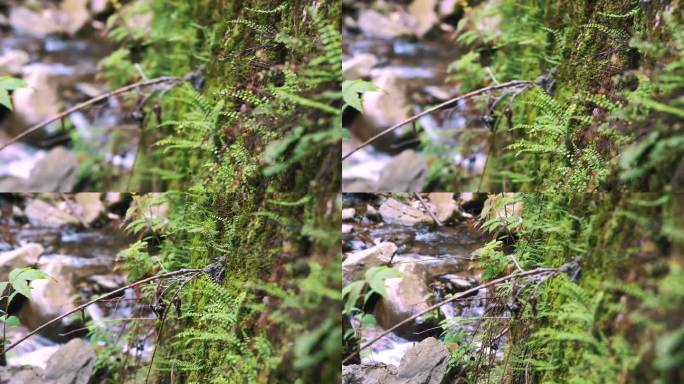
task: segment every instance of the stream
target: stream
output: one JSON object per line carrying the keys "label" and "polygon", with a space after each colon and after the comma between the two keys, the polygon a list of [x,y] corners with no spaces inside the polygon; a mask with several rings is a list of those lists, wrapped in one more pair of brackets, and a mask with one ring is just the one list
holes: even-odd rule
{"label": "stream", "polygon": [[[464,291],[480,284],[481,272],[470,258],[472,252],[484,245],[484,235],[477,229],[473,218],[466,218],[462,221],[448,226],[436,227],[421,224],[409,225],[389,223],[376,212],[379,205],[382,212],[383,197],[372,200],[350,198],[346,194],[345,207],[355,209],[355,218],[346,220],[345,224],[352,226],[343,235],[343,252],[348,255],[369,249],[378,244],[388,242],[395,244],[398,249],[392,258],[392,267],[401,271],[404,283],[399,283],[399,289],[391,289],[388,282],[388,297],[380,300],[373,308],[373,313],[377,321],[376,325],[361,325],[359,321],[352,320],[352,324],[363,342],[374,338],[393,325],[428,306],[444,299],[446,295]],[[416,324],[410,329],[399,329],[372,345],[369,353],[362,354],[362,363],[368,364],[377,362],[397,366],[405,353],[417,343],[431,336],[442,339],[442,331],[438,322],[447,319],[466,332],[474,333],[485,311],[487,291],[482,289],[462,301],[451,303],[440,307],[439,320],[427,318],[423,324]]]}
{"label": "stream", "polygon": [[[99,1],[92,1],[88,9],[63,9],[50,2],[38,2],[38,10],[13,3],[0,9],[0,76],[10,76],[23,79],[29,88],[18,89],[12,94],[13,113],[0,108],[0,145],[25,131],[31,126],[46,120],[73,106],[109,91],[108,81],[97,64],[116,48],[106,39],[103,20],[107,17],[106,11],[93,9]],[[107,167],[105,180],[110,180],[128,172],[132,168],[137,147],[137,124],[123,105],[123,99],[112,97],[104,102],[70,115],[62,121],[55,122],[0,152],[0,191],[56,191],[69,192],[77,188],[79,169],[85,165],[103,164]]]}
{"label": "stream", "polygon": [[[109,292],[126,284],[126,275],[115,268],[115,259],[118,252],[128,247],[135,240],[120,229],[122,207],[114,209],[116,205],[126,204],[118,194],[107,194],[106,207],[93,203],[96,199],[78,200],[69,204],[39,201],[29,197],[25,199],[0,194],[0,206],[2,213],[0,220],[0,258],[5,265],[0,265],[0,281],[7,279],[5,273],[14,268],[32,266],[49,274],[52,279],[33,281],[31,300],[14,300],[10,306],[10,313],[19,317],[22,325],[7,329],[7,336],[10,341],[15,341],[49,320],[103,293]],[[137,304],[135,291],[129,289],[114,300],[105,301],[89,306],[82,317],[78,314],[71,317],[20,344],[15,350],[8,353],[7,362],[9,366],[32,366],[45,369],[48,359],[65,343],[71,339],[88,336],[88,331],[81,319],[91,320],[97,330],[94,343],[98,349],[117,343],[126,351],[128,342],[117,338],[123,331],[129,318],[147,316],[150,310],[142,310]],[[83,220],[76,212],[94,212],[87,206],[85,201],[100,210],[89,216],[92,221],[86,228],[65,221],[73,214]],[[147,340],[129,352],[139,358],[143,358],[151,353],[151,340]],[[56,209],[47,215],[30,207],[37,206],[45,211],[50,211],[47,204]]]}
{"label": "stream", "polygon": [[[446,10],[433,18],[434,25],[425,26],[431,33],[418,34],[415,26],[421,24],[423,15],[414,10],[397,4],[381,2],[363,3],[358,2],[346,9],[343,27],[343,75],[345,80],[362,79],[372,81],[381,91],[364,94],[364,115],[346,111],[345,126],[352,132],[352,139],[343,142],[343,153],[347,153],[379,132],[432,106],[455,97],[458,93],[458,85],[450,84],[448,66],[462,55],[462,48],[457,45],[451,33],[452,13]],[[424,116],[416,124],[425,134],[420,141],[413,132],[410,124],[376,141],[353,155],[343,163],[343,188],[344,192],[422,191],[430,180],[426,177],[430,163],[447,158],[446,163],[458,169],[461,177],[472,179],[482,173],[486,157],[485,141],[488,135],[479,115],[473,114],[470,103],[461,103],[456,108]],[[434,31],[441,28],[447,31]]]}

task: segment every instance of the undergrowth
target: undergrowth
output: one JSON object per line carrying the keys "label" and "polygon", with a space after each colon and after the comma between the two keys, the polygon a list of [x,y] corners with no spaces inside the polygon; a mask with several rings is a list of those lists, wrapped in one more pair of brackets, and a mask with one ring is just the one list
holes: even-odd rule
{"label": "undergrowth", "polygon": [[[514,80],[535,80],[538,86],[532,91],[500,103],[494,116],[497,134],[486,171],[486,190],[557,191],[578,192],[623,190],[656,192],[681,189],[684,117],[684,44],[682,6],[680,2],[602,1],[513,1],[503,0],[476,7],[467,7],[457,29],[459,42],[473,49],[451,65],[451,80],[458,84],[463,92],[490,85],[491,80],[484,68],[489,66],[499,82]],[[494,32],[478,30],[477,25],[487,18],[491,21],[492,17],[500,17],[499,30]]]}
{"label": "undergrowth", "polygon": [[[129,102],[143,102],[140,147],[129,188],[136,191],[176,190],[180,192],[142,196],[132,207],[127,219],[129,229],[141,239],[119,257],[121,265],[133,277],[182,268],[203,268],[217,261],[224,269],[216,278],[199,277],[182,290],[180,303],[169,310],[162,329],[157,325],[154,335],[160,335],[151,373],[154,382],[222,383],[339,382],[341,325],[338,310],[340,300],[339,261],[339,202],[335,193],[340,183],[339,152],[341,137],[341,37],[339,31],[340,3],[254,0],[240,2],[152,0],[124,4],[108,21],[109,34],[124,46],[100,64],[104,75],[114,84],[128,84],[145,77],[176,76],[184,79],[183,84],[171,89],[159,89],[147,99],[136,99],[134,94]],[[115,360],[116,350],[106,351],[99,357],[100,373],[116,382],[127,380],[144,382],[148,361]],[[151,13],[155,16],[149,27],[135,17]],[[153,300],[154,288],[141,293]],[[138,333],[131,332],[128,337],[134,342]]]}
{"label": "undergrowth", "polygon": [[[334,2],[310,5],[294,2],[253,1],[226,3],[151,0],[135,2],[113,15],[108,22],[111,37],[125,45],[100,64],[104,74],[114,86],[139,81],[142,74],[150,78],[161,76],[177,76],[186,79],[183,85],[171,90],[161,90],[145,101],[142,110],[143,128],[139,138],[140,145],[130,188],[138,191],[180,189],[203,185],[208,189],[230,192],[252,190],[267,186],[275,190],[286,191],[307,189],[334,192],[339,182],[340,170],[337,162],[342,133],[340,120],[341,94],[341,36],[339,30],[340,5]],[[154,21],[149,28],[133,24],[139,16],[154,13]]]}
{"label": "undergrowth", "polygon": [[[516,271],[519,266],[526,270],[542,266],[561,266],[577,262],[576,267],[565,269],[565,273],[543,283],[505,288],[513,292],[504,307],[509,317],[501,321],[507,329],[503,356],[492,366],[485,367],[461,363],[467,382],[540,383],[665,383],[682,381],[684,361],[681,341],[684,297],[684,277],[681,257],[683,233],[680,218],[683,203],[681,194],[525,194],[515,195],[491,195],[488,203],[493,211],[501,212],[507,207],[507,213],[482,217],[483,228],[494,235],[495,239],[481,250],[479,262],[486,272],[484,279],[496,278]],[[493,332],[485,328],[477,336],[484,340],[501,333],[499,325]],[[460,354],[452,358],[462,362],[472,361],[480,352],[471,351],[465,358]]]}
{"label": "undergrowth", "polygon": [[[339,236],[339,197],[333,194],[317,196],[265,193],[247,195],[176,193],[138,196],[127,214],[127,229],[142,238],[119,255],[119,267],[127,271],[131,280],[163,271],[190,267],[203,268],[214,262],[222,267],[194,281],[182,289],[178,302],[168,302],[166,318],[156,322],[156,356],[152,369],[153,382],[248,383],[339,381],[341,321],[337,315],[341,299],[339,271],[341,267],[336,246]],[[150,361],[124,364],[108,357],[117,352],[109,350],[100,355],[100,369],[116,380],[124,378],[143,380]],[[132,346],[142,337],[149,337],[149,327],[138,323],[127,335]],[[145,301],[153,301],[160,288],[150,287],[142,292]]]}

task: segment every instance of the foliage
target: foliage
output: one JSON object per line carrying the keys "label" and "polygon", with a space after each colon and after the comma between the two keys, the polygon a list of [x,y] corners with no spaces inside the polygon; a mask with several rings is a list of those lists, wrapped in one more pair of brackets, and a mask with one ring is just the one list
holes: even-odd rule
{"label": "foliage", "polygon": [[[164,381],[170,377],[189,382],[293,382],[297,378],[308,380],[332,380],[339,377],[341,326],[338,315],[341,298],[339,275],[340,261],[333,245],[339,242],[339,203],[335,195],[321,196],[267,193],[263,190],[249,194],[216,194],[194,191],[136,196],[126,216],[127,228],[141,238],[120,254],[120,267],[141,276],[181,268],[204,268],[210,262],[219,262],[225,270],[222,280],[206,277],[193,281],[180,292],[179,305],[169,310],[159,341],[152,376]],[[118,365],[109,356],[116,356],[116,350],[101,351],[102,364],[112,377],[131,378],[141,371]],[[143,300],[154,300],[154,287],[143,291]]]}
{"label": "foliage", "polygon": [[[661,191],[675,176],[681,166],[683,109],[682,92],[683,49],[681,3],[670,6],[631,1],[573,2],[502,1],[497,3],[465,8],[465,14],[458,27],[459,39],[472,48],[450,66],[456,73],[452,80],[468,90],[488,85],[484,63],[492,69],[499,81],[518,80],[535,80],[538,86],[534,90],[499,104],[495,113],[498,136],[491,154],[486,179],[492,189],[497,190],[504,186],[518,190],[555,190],[571,192],[606,190],[622,186],[641,191]],[[501,17],[498,34],[483,33],[481,26],[493,15]],[[654,19],[663,20],[661,28],[654,27]]]}
{"label": "foliage", "polygon": [[22,80],[11,77],[5,76],[0,76],[0,104],[11,111],[13,110],[12,103],[10,97],[10,91],[20,88],[26,87],[26,83]]}
{"label": "foliage", "polygon": [[0,308],[0,320],[3,330],[2,335],[4,347],[6,342],[5,337],[7,327],[14,327],[20,325],[19,319],[15,316],[9,314],[9,306],[12,301],[17,295],[21,295],[30,300],[31,298],[31,293],[29,285],[31,281],[46,279],[51,277],[44,272],[28,267],[12,269],[8,276],[8,281],[0,282],[0,302],[4,304],[4,308]]}
{"label": "foliage", "polygon": [[363,113],[363,108],[361,101],[362,94],[366,92],[373,92],[378,90],[377,86],[373,83],[361,80],[352,80],[354,81],[347,80],[342,83],[342,95],[345,102],[346,103],[343,109],[347,106],[351,107],[362,113]]}

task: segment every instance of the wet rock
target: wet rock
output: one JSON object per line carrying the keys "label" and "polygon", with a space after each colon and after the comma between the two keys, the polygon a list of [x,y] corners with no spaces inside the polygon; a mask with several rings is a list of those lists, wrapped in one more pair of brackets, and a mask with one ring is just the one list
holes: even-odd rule
{"label": "wet rock", "polygon": [[88,8],[88,0],[64,0],[60,5],[60,24],[63,30],[70,35],[74,35],[90,20],[90,14]]}
{"label": "wet rock", "polygon": [[378,183],[378,191],[405,192],[419,192],[423,190],[428,167],[427,162],[419,152],[412,150],[406,150],[397,156],[382,170]]}
{"label": "wet rock", "polygon": [[[6,176],[10,176],[26,180],[30,177],[30,172],[38,161],[45,156],[46,152],[41,150],[37,150],[26,144],[22,143],[13,143],[0,152],[0,177]],[[15,189],[1,189],[4,191],[15,191]],[[0,143],[6,142],[0,136]]]}
{"label": "wet rock", "polygon": [[20,50],[6,50],[0,57],[0,76],[12,75],[16,75],[21,73],[22,66],[26,64],[30,61],[30,57],[28,53],[24,51]]}
{"label": "wet rock", "polygon": [[408,8],[409,13],[413,16],[414,24],[413,31],[418,38],[422,38],[438,23],[439,19],[436,10],[437,0],[414,0]]}
{"label": "wet rock", "polygon": [[24,7],[13,7],[10,11],[9,22],[12,27],[17,33],[22,34],[31,35],[37,37],[44,37],[50,34],[60,32],[61,28],[55,19],[57,16],[53,10],[46,9],[40,12],[36,12]]}
{"label": "wet rock", "polygon": [[107,10],[107,5],[108,7],[109,0],[90,0],[90,9],[92,13],[97,15],[98,14],[102,13]]}
{"label": "wet rock", "polygon": [[393,13],[388,16],[386,16],[374,10],[361,10],[358,20],[357,25],[366,36],[387,39],[392,39],[404,35],[411,35],[412,33],[411,29],[406,25],[407,19],[407,15],[397,12]]}
{"label": "wet rock", "polygon": [[76,182],[76,175],[78,168],[78,161],[72,152],[64,147],[56,147],[49,152],[40,160],[36,164],[32,170],[29,179],[29,188],[34,192],[70,192],[74,189]]}
{"label": "wet rock", "polygon": [[107,275],[98,275],[91,276],[87,279],[102,289],[98,290],[107,292],[112,291],[124,286],[126,282],[125,277],[118,275],[111,274]]}
{"label": "wet rock", "polygon": [[437,277],[441,280],[449,284],[450,291],[462,291],[467,290],[476,286],[477,284],[477,279],[469,276],[464,276],[453,274],[447,274]]}
{"label": "wet rock", "polygon": [[52,345],[38,348],[30,352],[21,354],[21,356],[8,359],[8,364],[15,366],[30,366],[45,369],[47,365],[48,360],[61,348],[57,345]]}
{"label": "wet rock", "polygon": [[342,234],[348,234],[353,232],[353,226],[349,224],[342,224],[342,228],[341,230]]}
{"label": "wet rock", "polygon": [[102,194],[98,193],[77,193],[74,198],[77,205],[74,210],[74,212],[82,222],[88,225],[92,224],[96,220],[105,213],[105,207],[100,198]]}
{"label": "wet rock", "polygon": [[0,367],[0,383],[7,384],[25,384],[32,383],[36,384],[41,383],[42,370],[40,368],[27,366],[23,367],[11,366],[13,367]]}
{"label": "wet rock", "polygon": [[28,87],[15,90],[12,95],[14,110],[13,117],[16,117],[10,128],[10,132],[14,135],[21,133],[25,128],[41,122],[56,115],[60,112],[60,98],[57,91],[57,84],[54,80],[48,67],[43,65],[23,67],[23,78]]}
{"label": "wet rock", "polygon": [[444,223],[456,218],[459,216],[459,205],[456,200],[454,200],[454,193],[430,193],[428,196],[429,203],[434,207],[434,212],[437,219]]}
{"label": "wet rock", "polygon": [[386,128],[405,120],[409,117],[408,112],[408,101],[406,95],[406,86],[396,73],[391,71],[382,71],[372,78],[372,82],[382,91],[378,92],[369,92],[365,94],[363,98],[364,118],[370,119],[371,124],[379,129]]}
{"label": "wet rock", "polygon": [[65,225],[77,225],[81,223],[76,217],[42,200],[34,199],[29,202],[25,210],[25,214],[32,225],[36,226],[53,227],[57,227]]}
{"label": "wet rock", "polygon": [[353,219],[356,214],[356,210],[353,208],[346,208],[342,210],[342,220],[344,221],[348,221],[353,220]]}
{"label": "wet rock", "polygon": [[113,257],[83,257],[59,254],[46,255],[41,258],[39,262],[40,269],[49,268],[50,265],[58,264],[62,267],[60,273],[76,284],[85,279],[93,278],[97,275],[106,275],[112,271]]}
{"label": "wet rock", "polygon": [[348,365],[342,367],[343,384],[381,384],[390,383],[397,371],[395,367],[380,363],[367,365]]}
{"label": "wet rock", "polygon": [[21,192],[28,192],[29,190],[26,180],[19,178],[10,176],[8,177],[0,177],[0,190],[4,191]]}
{"label": "wet rock", "polygon": [[430,337],[420,342],[403,357],[397,372],[396,379],[391,383],[434,384],[441,384],[446,382],[450,352],[443,344],[433,337]]}
{"label": "wet rock", "polygon": [[[50,279],[35,280],[30,283],[31,291],[31,300],[27,301],[22,307],[19,313],[19,317],[24,325],[33,330],[45,323],[75,308],[74,299],[77,293],[72,283],[72,275],[68,272],[68,268],[58,263],[50,263],[39,266],[41,270],[49,275]],[[44,331],[43,334],[51,338],[59,339],[61,334],[63,334],[74,328],[74,322],[64,318],[62,321],[54,324]]]}
{"label": "wet rock", "polygon": [[441,0],[438,9],[439,15],[442,17],[446,17],[451,15],[456,12],[460,3],[460,0]]}
{"label": "wet rock", "polygon": [[342,263],[343,283],[346,285],[354,281],[363,280],[365,272],[368,268],[389,263],[392,257],[398,248],[394,243],[388,242],[383,242],[371,248],[350,254],[346,258]]}
{"label": "wet rock", "polygon": [[404,355],[398,368],[383,364],[343,366],[343,383],[348,384],[443,384],[448,381],[448,365],[450,354],[448,349],[440,342],[434,338],[429,337],[416,345]]}
{"label": "wet rock", "polygon": [[73,339],[63,346],[60,349],[48,362],[43,378],[47,383],[62,384],[86,384],[90,381],[96,361],[95,353],[92,347],[81,339]]}
{"label": "wet rock", "polygon": [[377,209],[375,209],[372,205],[368,204],[366,208],[366,217],[371,220],[376,221],[380,221],[381,217]]}
{"label": "wet rock", "polygon": [[381,215],[384,222],[393,224],[410,225],[414,225],[422,223],[432,223],[432,218],[421,211],[399,201],[393,198],[389,198],[379,207],[379,214]]}
{"label": "wet rock", "polygon": [[379,62],[375,55],[368,53],[362,53],[364,54],[359,54],[343,62],[342,65],[343,76],[344,80],[354,80],[363,78],[368,76],[372,68]]}
{"label": "wet rock", "polygon": [[45,369],[34,367],[23,366],[19,367],[0,367],[0,383],[15,384],[86,384],[91,381],[92,376],[96,360],[96,356],[92,347],[81,339],[73,339],[66,344],[60,347],[48,360]]}
{"label": "wet rock", "polygon": [[[378,322],[383,328],[387,329],[410,317],[427,309],[431,304],[429,300],[432,292],[426,283],[423,266],[419,263],[411,262],[401,263],[398,258],[394,267],[402,272],[402,277],[385,280],[385,287],[388,294],[378,302],[375,308],[375,315]],[[427,336],[424,332],[437,327],[436,321],[428,317],[420,317],[397,329],[394,333],[408,340],[418,340]]]}
{"label": "wet rock", "polygon": [[16,268],[21,268],[35,265],[38,261],[39,256],[45,251],[42,245],[35,243],[30,243],[14,250],[0,253],[0,281],[7,281],[9,273]]}

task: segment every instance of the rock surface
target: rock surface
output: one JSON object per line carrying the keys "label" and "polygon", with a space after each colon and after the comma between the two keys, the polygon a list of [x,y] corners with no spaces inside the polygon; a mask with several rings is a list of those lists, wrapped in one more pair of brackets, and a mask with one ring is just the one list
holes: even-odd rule
{"label": "rock surface", "polygon": [[72,152],[64,147],[56,147],[49,152],[46,156],[39,160],[32,170],[29,179],[29,187],[32,192],[72,192],[76,184],[76,175],[78,168],[78,161]]}
{"label": "rock surface", "polygon": [[422,154],[410,149],[404,151],[393,159],[381,172],[378,184],[378,191],[407,192],[420,192],[424,189],[428,165]]}
{"label": "rock surface", "polygon": [[353,220],[353,219],[356,214],[356,210],[353,208],[346,208],[342,210],[342,220],[344,221],[348,221]]}
{"label": "rock surface", "polygon": [[56,227],[67,225],[77,225],[81,223],[76,217],[42,200],[34,199],[28,203],[24,212],[31,224],[35,226]]}
{"label": "rock surface", "polygon": [[454,198],[454,193],[431,193],[427,196],[430,203],[434,208],[433,212],[439,221],[445,223],[457,216],[459,212],[459,204]]}
{"label": "rock surface", "polygon": [[373,77],[372,82],[379,88],[380,92],[369,92],[363,95],[363,108],[365,112],[364,117],[368,119],[376,128],[383,129],[405,120],[409,117],[408,112],[408,101],[406,95],[406,86],[402,80],[396,74],[389,71],[382,71],[378,75]]}
{"label": "rock surface", "polygon": [[0,383],[7,384],[86,384],[90,382],[92,377],[93,371],[96,361],[95,353],[92,347],[81,339],[73,339],[61,347],[50,357],[44,370],[36,367],[23,366],[17,367],[0,367]]}
{"label": "rock surface", "polygon": [[389,198],[379,207],[379,213],[385,223],[407,225],[414,225],[422,223],[430,223],[433,221],[430,216],[417,209],[403,203],[393,198]]}
{"label": "rock surface", "polygon": [[90,225],[102,215],[105,213],[105,207],[101,199],[101,193],[77,193],[74,198],[74,199],[77,204],[74,209],[76,214],[85,224]]}
{"label": "rock surface", "polygon": [[444,383],[447,377],[448,365],[450,354],[448,349],[436,339],[431,337],[420,342],[403,357],[398,370],[394,383],[435,384],[440,384]]}
{"label": "rock surface", "polygon": [[0,253],[0,281],[7,281],[9,274],[13,269],[31,266],[37,264],[39,256],[44,252],[44,248],[40,244],[34,243],[30,243],[14,250]]}
{"label": "rock surface", "polygon": [[[27,301],[22,307],[19,313],[19,317],[24,325],[33,330],[60,315],[74,309],[75,305],[73,300],[77,293],[72,283],[72,274],[68,272],[64,266],[58,263],[50,263],[40,267],[41,270],[49,275],[49,279],[34,280],[30,283],[31,291],[31,300]],[[72,322],[65,318],[64,320],[53,325],[43,332],[46,336],[55,336],[68,332],[73,326]]]}
{"label": "rock surface", "polygon": [[448,363],[450,355],[449,351],[444,345],[434,338],[430,337],[419,343],[405,354],[398,368],[382,364],[368,365],[351,365],[343,367],[343,384],[443,384],[447,382]]}
{"label": "rock surface", "polygon": [[378,58],[374,55],[370,53],[362,53],[364,54],[359,54],[350,59],[343,62],[342,67],[343,76],[344,80],[354,80],[364,78],[370,75],[371,70],[378,62]]}
{"label": "rock surface", "polygon": [[354,281],[363,279],[365,272],[368,268],[389,263],[392,257],[398,248],[394,243],[388,242],[383,242],[371,248],[348,255],[342,264],[343,280],[344,286]]}
{"label": "rock surface", "polygon": [[0,76],[13,75],[18,75],[21,71],[21,67],[26,64],[30,61],[30,57],[28,53],[24,51],[20,50],[8,50],[3,53],[0,57]]}

